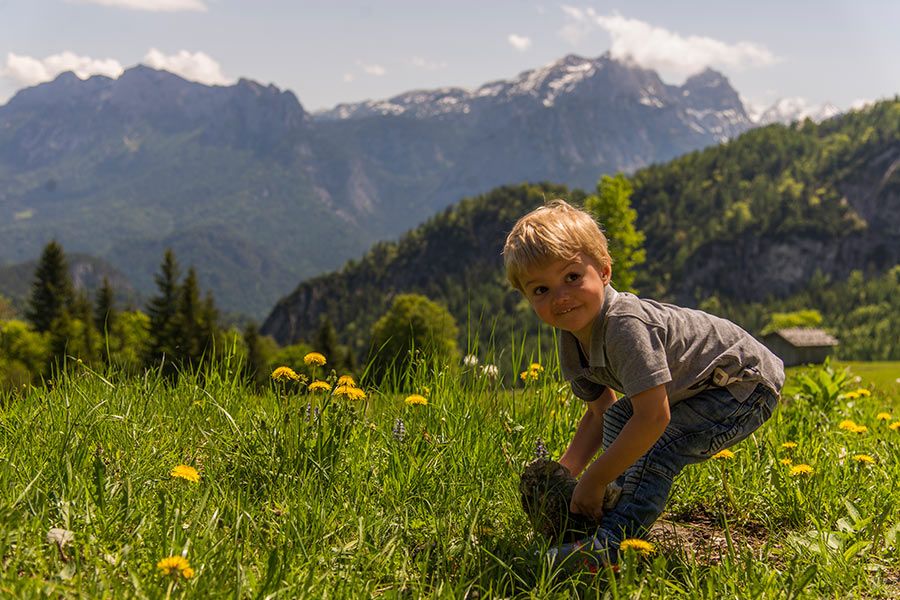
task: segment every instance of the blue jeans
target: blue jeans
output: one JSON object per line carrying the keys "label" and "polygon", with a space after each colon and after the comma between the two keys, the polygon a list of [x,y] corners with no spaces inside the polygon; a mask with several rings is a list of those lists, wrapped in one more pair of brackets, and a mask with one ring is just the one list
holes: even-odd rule
{"label": "blue jeans", "polygon": [[[675,404],[671,410],[671,420],[663,434],[651,449],[616,480],[622,488],[622,493],[615,507],[603,515],[600,527],[594,540],[594,549],[608,548],[613,553],[624,538],[641,536],[662,513],[667,501],[674,478],[685,466],[709,459],[712,455],[745,439],[771,416],[777,402],[776,394],[760,384],[744,402],[738,402],[725,388],[711,388]],[[633,413],[631,400],[624,396],[613,404],[605,414],[603,440],[604,451],[613,442]]]}

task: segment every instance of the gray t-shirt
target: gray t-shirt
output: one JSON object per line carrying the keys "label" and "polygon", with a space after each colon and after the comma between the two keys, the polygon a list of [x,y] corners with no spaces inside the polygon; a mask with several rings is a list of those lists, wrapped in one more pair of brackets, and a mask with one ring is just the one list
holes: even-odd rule
{"label": "gray t-shirt", "polygon": [[639,298],[631,293],[619,292],[606,285],[604,303],[592,327],[589,356],[584,356],[573,333],[562,331],[559,337],[559,357],[563,376],[570,382],[574,394],[582,400],[591,401],[599,397],[607,386],[630,397],[664,383],[671,405],[710,387],[726,387],[738,401],[744,402],[760,382],[779,396],[784,382],[783,362],[748,333],[730,321],[696,310]]}

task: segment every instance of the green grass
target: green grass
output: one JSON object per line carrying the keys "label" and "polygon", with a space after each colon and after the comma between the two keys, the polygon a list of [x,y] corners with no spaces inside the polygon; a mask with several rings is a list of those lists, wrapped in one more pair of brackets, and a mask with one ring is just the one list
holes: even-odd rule
{"label": "green grass", "polygon": [[[619,572],[564,574],[538,558],[547,545],[531,535],[517,496],[518,472],[533,455],[536,437],[542,436],[554,457],[563,451],[584,408],[547,369],[542,380],[526,388],[494,385],[464,373],[419,371],[406,393],[428,391],[428,406],[406,406],[403,394],[382,394],[369,388],[366,401],[304,396],[298,390],[274,389],[256,395],[229,376],[209,375],[204,382],[186,377],[173,388],[152,374],[130,379],[102,376],[80,367],[51,386],[7,398],[0,411],[0,596],[21,597],[442,597],[684,597],[700,598],[895,597],[900,591],[898,560],[900,430],[891,430],[877,413],[888,412],[900,420],[900,399],[875,387],[871,395],[853,399],[812,395],[787,398],[764,428],[734,448],[736,458],[689,467],[676,482],[664,526],[679,533],[675,539],[653,533],[658,550],[651,558],[624,557]],[[188,580],[162,576],[156,562],[169,555],[185,555],[196,574]],[[178,464],[194,465],[202,476],[198,484],[169,476]],[[51,526],[70,530],[75,539],[62,548],[45,540]],[[808,477],[791,477],[781,458],[810,464],[816,472]],[[846,418],[869,427],[865,433],[850,433],[837,427]],[[860,452],[873,456],[874,465],[859,464],[851,458]],[[788,440],[799,444],[791,452],[780,447]],[[406,437],[393,434],[400,418]],[[848,378],[844,393],[861,385]]]}
{"label": "green grass", "polygon": [[882,391],[896,395],[900,393],[900,361],[863,362],[841,361],[836,363],[837,366],[849,368],[852,373],[860,377],[864,381],[872,384]]}

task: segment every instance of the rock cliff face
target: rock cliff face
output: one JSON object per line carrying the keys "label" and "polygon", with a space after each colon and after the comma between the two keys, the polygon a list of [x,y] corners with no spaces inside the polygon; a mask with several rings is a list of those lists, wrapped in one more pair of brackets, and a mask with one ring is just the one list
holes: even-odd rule
{"label": "rock cliff face", "polygon": [[631,170],[725,140],[752,126],[736,94],[723,76],[709,70],[678,87],[665,85],[654,72],[603,57],[594,60],[571,55],[553,64],[471,90],[450,89],[410,92],[389,100],[340,106],[326,113],[310,116],[292,93],[244,79],[232,86],[204,86],[140,65],[114,79],[98,76],[82,81],[69,72],[51,82],[21,91],[0,110],[0,263],[32,260],[53,236],[68,250],[100,256],[134,278],[140,292],[152,291],[152,274],[166,245],[175,246],[182,263],[196,265],[201,282],[208,282],[224,310],[260,315],[299,280],[339,266],[380,239],[391,239],[465,196],[485,192],[498,185],[527,181],[550,181],[592,189],[601,174]]}
{"label": "rock cliff face", "polygon": [[835,280],[842,280],[852,270],[880,272],[900,263],[900,160],[900,140],[861,170],[853,173],[837,186],[843,197],[865,222],[865,229],[837,236],[796,233],[785,236],[748,232],[729,243],[717,242],[697,249],[678,277],[673,278],[671,293],[681,303],[693,303],[695,297],[715,294],[748,301],[763,301],[770,297],[783,297],[801,290],[817,271]]}

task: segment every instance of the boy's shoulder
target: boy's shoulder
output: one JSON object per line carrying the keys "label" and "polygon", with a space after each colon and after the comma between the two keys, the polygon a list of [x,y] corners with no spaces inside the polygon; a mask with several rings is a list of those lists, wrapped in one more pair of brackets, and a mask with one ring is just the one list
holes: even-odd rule
{"label": "boy's shoulder", "polygon": [[665,326],[666,314],[676,310],[683,310],[682,307],[671,305],[640,297],[628,292],[617,292],[615,299],[610,305],[606,315],[607,320],[612,320],[613,327],[617,319],[623,317],[633,317],[651,326]]}

